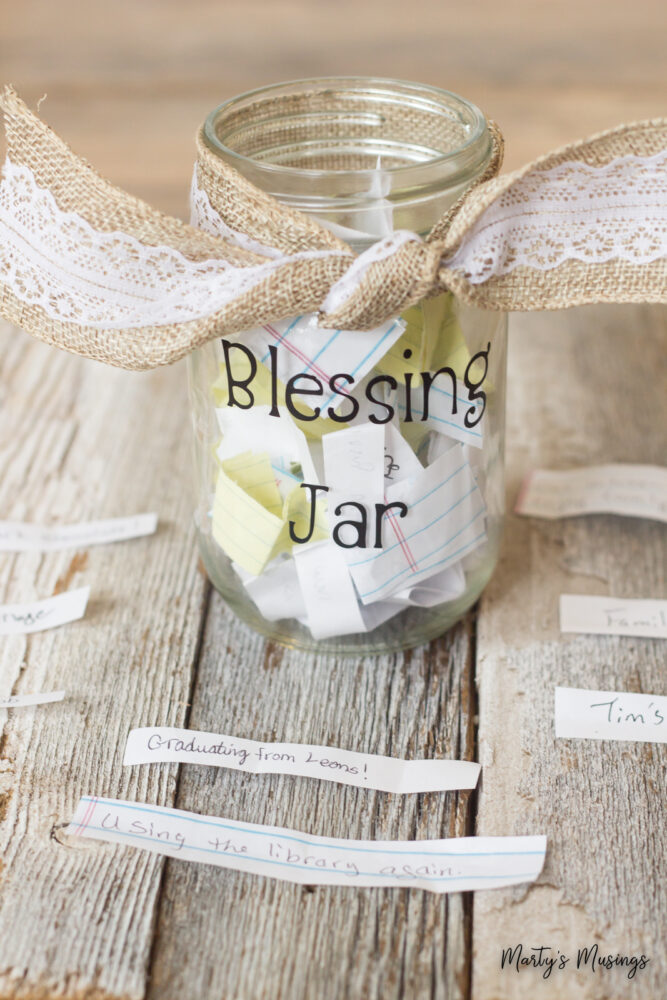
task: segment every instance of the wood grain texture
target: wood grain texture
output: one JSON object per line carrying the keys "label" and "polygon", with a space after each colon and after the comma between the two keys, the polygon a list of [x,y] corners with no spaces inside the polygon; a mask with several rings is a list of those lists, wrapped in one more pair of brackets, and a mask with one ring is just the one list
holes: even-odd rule
{"label": "wood grain texture", "polygon": [[[150,1000],[203,1000],[209,996],[251,1000],[394,999],[405,997],[467,997],[468,990],[466,903],[463,893],[439,896],[419,891],[297,886],[241,873],[168,861],[151,972]],[[413,758],[438,755],[473,759],[470,622],[463,623],[442,640],[404,654],[348,660],[297,653],[270,646],[236,621],[216,594],[212,600],[189,723],[193,728],[267,740],[296,741]],[[291,776],[269,775],[255,776],[198,766],[185,766],[180,778],[177,806],[190,810],[343,838],[416,839],[465,835],[470,821],[470,792],[398,796]]]}
{"label": "wood grain texture", "polygon": [[[559,635],[558,600],[560,593],[586,593],[627,597],[667,597],[667,532],[659,522],[596,515],[550,522],[510,516],[502,563],[484,596],[478,622],[479,745],[482,776],[477,834],[548,833],[549,844],[545,868],[537,886],[475,894],[473,997],[477,1000],[590,1000],[664,997],[666,966],[664,927],[667,913],[667,833],[661,818],[667,805],[664,744],[554,739],[554,686],[666,694],[664,641],[633,638]],[[513,319],[508,414],[508,497],[513,504],[523,475],[534,467],[559,468],[616,461],[664,464],[667,405],[665,370],[667,314],[663,308],[608,307]],[[525,948],[547,944],[572,958],[566,969],[543,981],[538,971],[500,972],[500,949],[523,941]],[[597,943],[602,954],[647,954],[651,963],[629,983],[623,970],[595,972],[574,969],[578,949]]]}
{"label": "wood grain texture", "polygon": [[184,722],[207,585],[197,569],[186,478],[189,440],[182,373],[178,368],[138,377],[55,352],[4,325],[0,329],[0,509],[2,518],[58,523],[158,510],[160,527],[155,537],[67,552],[0,554],[0,603],[32,600],[88,583],[92,589],[84,620],[36,635],[3,637],[0,643],[0,680],[3,695],[64,688],[68,698],[61,704],[1,712],[2,871],[0,875],[0,997],[110,996],[143,997],[162,862],[150,855],[67,838],[62,832],[81,794],[97,793],[168,804],[173,801],[176,769],[122,769],[122,753],[128,728],[160,718]]}

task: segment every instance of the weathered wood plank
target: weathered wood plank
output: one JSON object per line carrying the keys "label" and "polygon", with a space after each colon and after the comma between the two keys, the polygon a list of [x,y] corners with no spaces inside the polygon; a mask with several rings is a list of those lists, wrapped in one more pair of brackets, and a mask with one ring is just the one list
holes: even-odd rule
{"label": "weathered wood plank", "polygon": [[171,804],[175,790],[175,768],[134,770],[121,767],[122,753],[128,728],[160,719],[184,720],[207,585],[197,569],[190,520],[188,428],[182,370],[175,368],[144,377],[116,371],[54,351],[5,326],[0,328],[0,518],[60,523],[158,510],[160,522],[157,536],[78,551],[0,555],[0,603],[40,599],[58,591],[91,584],[91,600],[83,621],[28,637],[3,637],[0,643],[1,694],[66,688],[68,699],[60,704],[0,713],[2,727],[1,774],[2,805],[0,899],[0,995],[4,997],[143,997],[162,861],[146,854],[68,838],[61,832],[81,794],[97,793]]}
{"label": "weathered wood plank", "polygon": [[[213,996],[259,1000],[428,997],[465,998],[467,991],[466,903],[462,894],[438,897],[419,891],[294,886],[241,873],[170,861],[167,866],[152,967],[150,1000],[184,997],[199,1000]],[[442,640],[407,654],[342,660],[287,651],[267,644],[234,619],[215,594],[209,615],[190,719],[190,727],[261,739],[326,744],[368,752],[413,757],[440,755],[473,759],[470,623],[463,623]],[[339,837],[390,839],[458,836],[467,832],[471,792],[397,796],[290,776],[254,776],[188,764],[181,773],[177,805],[196,811]]]}
{"label": "weathered wood plank", "polygon": [[[665,804],[665,745],[554,739],[554,686],[666,693],[663,641],[558,634],[558,595],[563,592],[607,594],[620,597],[666,597],[667,541],[664,524],[603,515],[550,522],[513,517],[509,519],[503,561],[484,597],[478,624],[478,680],[480,692],[480,760],[483,766],[477,832],[481,834],[548,833],[547,865],[537,887],[478,894],[475,899],[473,997],[484,1000],[663,997],[667,972],[663,933],[667,916]],[[655,307],[609,307],[514,319],[510,363],[508,495],[514,501],[522,475],[532,467],[558,467],[616,461],[664,464],[667,417],[665,375],[666,313]],[[539,972],[500,971],[500,949],[522,941],[526,948],[546,944],[570,956],[570,964],[543,982]],[[605,972],[575,971],[577,950],[597,942],[602,953],[648,955],[651,963],[629,983],[623,970]]]}

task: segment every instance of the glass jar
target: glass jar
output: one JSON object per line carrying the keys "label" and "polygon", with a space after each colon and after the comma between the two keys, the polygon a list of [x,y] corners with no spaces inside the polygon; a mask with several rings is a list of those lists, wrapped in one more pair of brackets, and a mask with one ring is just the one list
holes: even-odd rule
{"label": "glass jar", "polygon": [[[196,523],[203,562],[212,581],[234,611],[256,630],[286,646],[342,653],[382,652],[417,645],[446,631],[477,600],[497,561],[504,509],[503,465],[506,315],[473,309],[447,293],[424,300],[378,330],[367,332],[318,329],[314,316],[297,317],[207,343],[187,360],[194,426],[197,499]],[[244,94],[220,106],[205,120],[204,135],[208,146],[258,187],[318,220],[359,252],[398,228],[425,234],[489,164],[493,146],[485,118],[477,108],[451,93],[420,85],[370,78],[329,78],[283,84]]]}

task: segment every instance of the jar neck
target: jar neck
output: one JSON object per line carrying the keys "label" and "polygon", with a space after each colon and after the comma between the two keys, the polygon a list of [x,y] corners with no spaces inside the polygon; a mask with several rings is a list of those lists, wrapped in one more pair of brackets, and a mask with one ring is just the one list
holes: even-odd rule
{"label": "jar neck", "polygon": [[307,213],[359,250],[396,229],[407,229],[425,234],[471,183],[484,171],[492,156],[492,139],[483,114],[473,105],[452,93],[417,84],[370,78],[324,78],[280,84],[241,95],[213,110],[204,124],[204,138],[210,148],[254,184],[288,206]]}

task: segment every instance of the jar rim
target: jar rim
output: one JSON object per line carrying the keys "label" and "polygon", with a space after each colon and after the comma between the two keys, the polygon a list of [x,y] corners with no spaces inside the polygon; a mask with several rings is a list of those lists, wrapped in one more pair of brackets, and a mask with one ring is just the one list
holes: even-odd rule
{"label": "jar rim", "polygon": [[[341,75],[298,79],[263,86],[241,93],[221,103],[207,115],[202,128],[203,137],[209,147],[232,163],[237,162],[242,174],[249,166],[267,172],[267,176],[285,179],[289,177],[314,179],[334,175],[342,179],[346,176],[373,176],[376,167],[348,168],[313,168],[281,164],[246,155],[225,144],[217,134],[216,126],[223,113],[231,111],[257,98],[289,93],[291,88],[315,87],[322,91],[332,87],[344,87],[371,95],[375,94],[391,99],[404,99],[406,107],[421,99],[422,108],[428,102],[435,111],[438,107],[444,113],[466,115],[469,132],[464,141],[455,148],[420,161],[393,166],[382,165],[382,170],[396,179],[419,178],[419,173],[453,165],[457,159],[462,160],[460,171],[453,171],[455,175],[475,169],[470,162],[478,146],[480,162],[489,157],[491,146],[491,139],[485,115],[475,104],[450,91],[425,84],[385,77]],[[456,183],[456,176],[450,176],[449,181]],[[488,142],[482,143],[485,136]]]}

